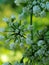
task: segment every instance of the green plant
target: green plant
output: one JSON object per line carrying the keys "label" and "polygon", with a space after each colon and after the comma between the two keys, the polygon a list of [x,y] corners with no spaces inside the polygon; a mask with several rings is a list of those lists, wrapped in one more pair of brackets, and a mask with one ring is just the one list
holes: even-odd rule
{"label": "green plant", "polygon": [[[15,0],[15,2],[17,6],[21,6],[22,7],[24,3],[24,7],[22,8],[23,10],[21,14],[20,13],[19,18],[20,22],[16,22],[15,19],[16,19],[15,16],[11,16],[11,18],[10,19],[4,18],[4,20],[7,24],[8,25],[7,29],[9,30],[3,31],[8,33],[6,37],[5,35],[6,40],[7,38],[9,42],[11,39],[12,39],[14,43],[12,43],[8,44],[11,50],[15,50],[18,48],[16,48],[19,44],[22,48],[22,46],[26,49],[23,55],[23,57],[20,62],[20,65],[21,65],[22,64],[23,65],[23,59],[26,57],[28,58],[28,61],[24,64],[27,65],[35,65],[37,63],[39,65],[48,65],[49,63],[49,25],[46,26],[42,29],[40,30],[36,29],[38,30],[34,32],[35,28],[34,30],[35,27],[32,20],[32,16],[35,15],[36,17],[39,16],[44,17],[45,16],[47,11],[49,11],[49,7],[47,6],[49,6],[49,2],[45,0],[32,0],[34,1],[30,0],[22,0],[24,1],[20,0]],[[26,16],[30,16],[30,24],[26,23],[26,21],[22,23],[22,19],[26,18]],[[25,44],[29,46],[27,46],[25,48]],[[16,63],[15,65],[19,65],[19,64]]]}

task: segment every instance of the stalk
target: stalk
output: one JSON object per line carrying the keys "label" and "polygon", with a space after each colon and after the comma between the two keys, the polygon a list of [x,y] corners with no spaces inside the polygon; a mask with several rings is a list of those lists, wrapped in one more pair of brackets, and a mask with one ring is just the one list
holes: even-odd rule
{"label": "stalk", "polygon": [[[33,13],[33,9],[31,8],[30,20],[30,25],[34,24],[33,23],[32,19]],[[33,40],[33,30],[29,31],[31,32],[31,40]]]}

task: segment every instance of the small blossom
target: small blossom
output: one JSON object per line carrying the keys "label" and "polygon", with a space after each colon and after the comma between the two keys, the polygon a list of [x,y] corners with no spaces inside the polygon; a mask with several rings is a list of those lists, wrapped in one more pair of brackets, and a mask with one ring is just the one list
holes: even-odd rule
{"label": "small blossom", "polygon": [[37,3],[37,1],[35,0],[33,1],[33,5],[36,5]]}
{"label": "small blossom", "polygon": [[9,26],[13,26],[13,22],[9,22]]}
{"label": "small blossom", "polygon": [[21,31],[20,34],[23,35],[25,33]]}
{"label": "small blossom", "polygon": [[19,6],[21,3],[26,3],[26,0],[15,0],[14,3]]}
{"label": "small blossom", "polygon": [[13,42],[12,44],[11,42],[10,47],[11,50],[16,48],[16,46]]}
{"label": "small blossom", "polygon": [[19,16],[19,20],[22,20],[24,17],[24,13],[21,13]]}
{"label": "small blossom", "polygon": [[23,47],[25,45],[22,43],[20,43],[20,47]]}
{"label": "small blossom", "polygon": [[16,40],[15,42],[16,44],[19,43],[19,40]]}
{"label": "small blossom", "polygon": [[28,30],[33,30],[33,25],[29,25],[28,28]]}
{"label": "small blossom", "polygon": [[46,7],[49,12],[49,2],[46,2]]}
{"label": "small blossom", "polygon": [[0,41],[4,39],[5,37],[2,35],[0,35]]}
{"label": "small blossom", "polygon": [[33,8],[33,13],[36,14],[40,13],[41,11],[40,7],[37,5],[36,4]]}
{"label": "small blossom", "polygon": [[23,9],[23,13],[28,14],[29,10],[29,8],[25,7]]}
{"label": "small blossom", "polygon": [[17,29],[16,28],[15,33],[18,33],[20,31]]}
{"label": "small blossom", "polygon": [[7,44],[8,44],[10,40],[8,39],[4,42]]}
{"label": "small blossom", "polygon": [[42,46],[45,42],[46,41],[40,40],[37,42],[38,46]]}
{"label": "small blossom", "polygon": [[4,32],[6,30],[4,28],[0,28],[0,32]]}
{"label": "small blossom", "polygon": [[41,11],[40,15],[41,17],[45,17],[46,16],[46,12],[44,10],[42,11]]}
{"label": "small blossom", "polygon": [[11,63],[7,62],[3,64],[1,65],[13,65]]}
{"label": "small blossom", "polygon": [[8,22],[10,20],[7,18],[3,18],[3,19],[4,22]]}
{"label": "small blossom", "polygon": [[32,44],[34,42],[29,38],[27,38],[26,41],[27,44]]}
{"label": "small blossom", "polygon": [[40,56],[44,54],[45,54],[45,50],[41,49],[39,49],[35,54],[36,56],[36,54]]}
{"label": "small blossom", "polygon": [[40,5],[43,9],[44,8],[47,6],[43,3],[40,3]]}
{"label": "small blossom", "polygon": [[16,18],[16,16],[15,15],[11,15],[12,23]]}

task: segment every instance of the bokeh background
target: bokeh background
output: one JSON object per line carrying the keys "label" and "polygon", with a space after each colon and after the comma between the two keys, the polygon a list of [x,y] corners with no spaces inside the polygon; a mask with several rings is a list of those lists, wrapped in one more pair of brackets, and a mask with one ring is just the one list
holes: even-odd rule
{"label": "bokeh background", "polygon": [[[5,17],[10,17],[13,13],[16,17],[16,20],[19,21],[18,18],[18,16],[21,11],[21,7],[17,8],[19,7],[15,5],[14,0],[0,0],[0,28],[4,28],[8,25],[4,22],[3,21],[4,16]],[[21,57],[22,59],[22,54],[24,51],[20,49],[17,49],[17,51],[13,51],[6,49],[6,47],[4,45],[4,41],[0,41],[0,65],[3,65],[1,64],[8,61],[12,62],[16,61],[14,60],[20,61]],[[34,17],[33,15],[33,22],[36,22],[38,24],[37,28],[42,27],[43,29],[44,25],[49,25],[49,11],[46,16],[47,17],[42,18],[38,17]],[[28,23],[29,21],[29,16],[27,19]],[[3,34],[5,33],[1,33],[0,31],[0,35]],[[28,60],[26,59],[25,59],[23,60]]]}

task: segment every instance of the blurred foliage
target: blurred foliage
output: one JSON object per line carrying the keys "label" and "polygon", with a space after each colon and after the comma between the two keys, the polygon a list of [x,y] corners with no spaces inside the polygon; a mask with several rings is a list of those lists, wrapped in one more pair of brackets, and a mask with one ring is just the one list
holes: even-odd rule
{"label": "blurred foliage", "polygon": [[[0,0],[0,28],[4,28],[8,26],[7,25],[4,21],[3,23],[3,18],[6,17],[10,17],[13,13],[16,17],[16,20],[19,21],[18,19],[18,15],[20,15],[17,13],[21,13],[22,9],[21,11],[22,7],[19,7],[15,5],[14,0]],[[4,41],[0,41],[0,65],[3,65],[1,64],[8,61],[12,62],[20,60],[19,61],[19,63],[22,58],[22,54],[23,54],[25,50],[19,48],[15,51],[9,50],[6,48],[6,46],[4,46],[5,42],[5,39]],[[43,18],[37,17],[37,18],[33,16],[34,23],[37,23],[33,25],[37,26],[34,28],[36,29],[35,32],[38,28],[38,30],[42,28],[44,28],[45,25],[49,25],[49,14],[48,12],[46,17],[42,19]],[[30,18],[29,16],[28,18],[25,19],[28,21],[29,24]],[[0,33],[1,35],[5,35],[7,33]],[[26,61],[25,59],[24,63]],[[39,65],[38,62],[37,65]],[[23,22],[23,21],[22,20],[22,22]],[[9,46],[7,46],[7,47],[8,47]],[[28,59],[27,58],[27,60],[28,60]]]}

